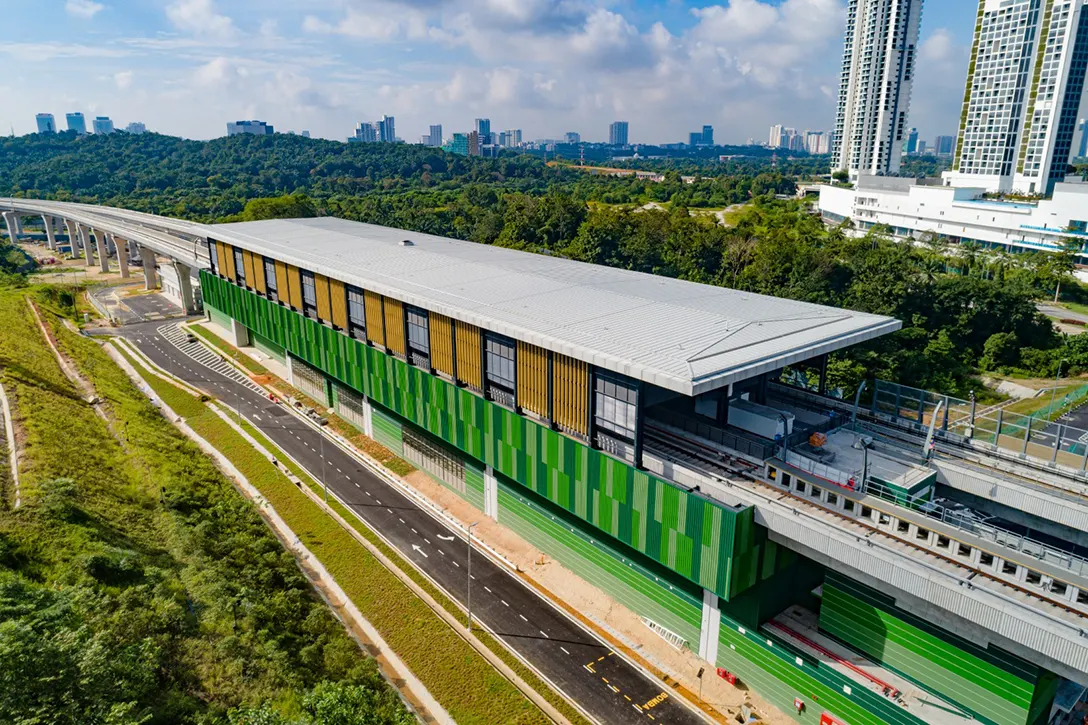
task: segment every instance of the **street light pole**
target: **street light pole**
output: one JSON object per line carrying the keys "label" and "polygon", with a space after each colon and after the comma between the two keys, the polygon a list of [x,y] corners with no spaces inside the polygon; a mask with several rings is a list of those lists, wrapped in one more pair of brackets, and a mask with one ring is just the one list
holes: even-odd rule
{"label": "street light pole", "polygon": [[472,623],[471,590],[471,583],[472,579],[471,570],[472,538],[472,529],[480,523],[476,522],[468,526],[468,539],[467,572],[468,570],[467,589],[468,629],[471,633]]}
{"label": "street light pole", "polygon": [[324,435],[319,429],[317,433],[319,440],[319,452],[321,459],[322,483],[324,491],[324,496],[325,504],[328,505],[328,490],[326,474],[326,465],[323,447]]}
{"label": "street light pole", "polygon": [[1061,366],[1065,361],[1063,358],[1059,363],[1055,380],[1055,385],[1052,389],[1052,395],[1050,405],[1050,410],[1047,418],[1048,422],[1052,420],[1051,416],[1053,416],[1054,411],[1053,407],[1061,371]]}

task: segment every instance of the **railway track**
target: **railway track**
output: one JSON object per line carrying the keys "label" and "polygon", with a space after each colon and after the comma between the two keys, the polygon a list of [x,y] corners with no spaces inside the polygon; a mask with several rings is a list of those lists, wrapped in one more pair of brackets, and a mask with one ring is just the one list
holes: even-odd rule
{"label": "railway track", "polygon": [[769,503],[788,503],[795,509],[826,525],[828,517],[834,517],[836,526],[860,540],[864,540],[903,555],[903,547],[909,548],[911,558],[958,580],[966,586],[990,592],[1008,601],[1045,615],[1066,625],[1084,627],[1088,619],[1088,614],[1063,602],[997,577],[989,572],[923,547],[911,541],[827,507],[816,505],[813,501],[767,483],[754,474],[755,467],[746,461],[728,457],[715,449],[660,429],[647,428],[647,452],[686,467],[723,484],[735,488],[739,478],[744,485],[744,489]]}

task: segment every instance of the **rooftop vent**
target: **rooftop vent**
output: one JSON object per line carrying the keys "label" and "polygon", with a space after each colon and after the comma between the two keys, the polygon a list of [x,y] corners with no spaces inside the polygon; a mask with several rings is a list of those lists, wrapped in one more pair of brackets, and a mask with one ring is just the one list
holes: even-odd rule
{"label": "rooftop vent", "polygon": [[414,246],[414,242],[406,239],[407,240],[402,240],[399,244],[403,247],[407,247]]}

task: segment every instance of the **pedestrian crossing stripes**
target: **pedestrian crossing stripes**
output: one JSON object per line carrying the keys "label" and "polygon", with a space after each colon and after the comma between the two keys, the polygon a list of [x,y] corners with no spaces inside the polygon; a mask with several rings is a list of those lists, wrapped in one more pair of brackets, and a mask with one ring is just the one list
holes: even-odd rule
{"label": "pedestrian crossing stripes", "polygon": [[188,332],[182,328],[179,322],[158,327],[159,334],[168,342],[197,363],[234,381],[245,386],[254,391],[263,395],[267,392],[232,365],[226,362],[221,355],[211,350],[199,341],[190,341]]}

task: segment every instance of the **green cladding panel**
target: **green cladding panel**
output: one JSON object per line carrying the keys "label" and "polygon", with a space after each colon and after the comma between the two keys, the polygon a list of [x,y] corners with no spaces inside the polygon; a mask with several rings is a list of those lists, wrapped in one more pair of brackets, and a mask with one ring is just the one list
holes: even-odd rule
{"label": "green cladding panel", "polygon": [[637,469],[485,399],[238,286],[202,271],[201,282],[205,305],[225,313],[339,381],[367,395],[372,401],[496,470],[500,474],[552,502],[655,561],[728,600],[757,580],[760,558],[752,507],[731,509],[689,493],[667,481]]}
{"label": "green cladding panel", "polygon": [[1033,725],[1040,709],[1048,709],[1054,693],[1054,678],[1047,672],[1020,658],[997,649],[982,647],[938,628],[895,607],[891,598],[873,589],[830,571],[823,587],[820,628],[876,661],[969,710],[981,721],[1001,725]]}

